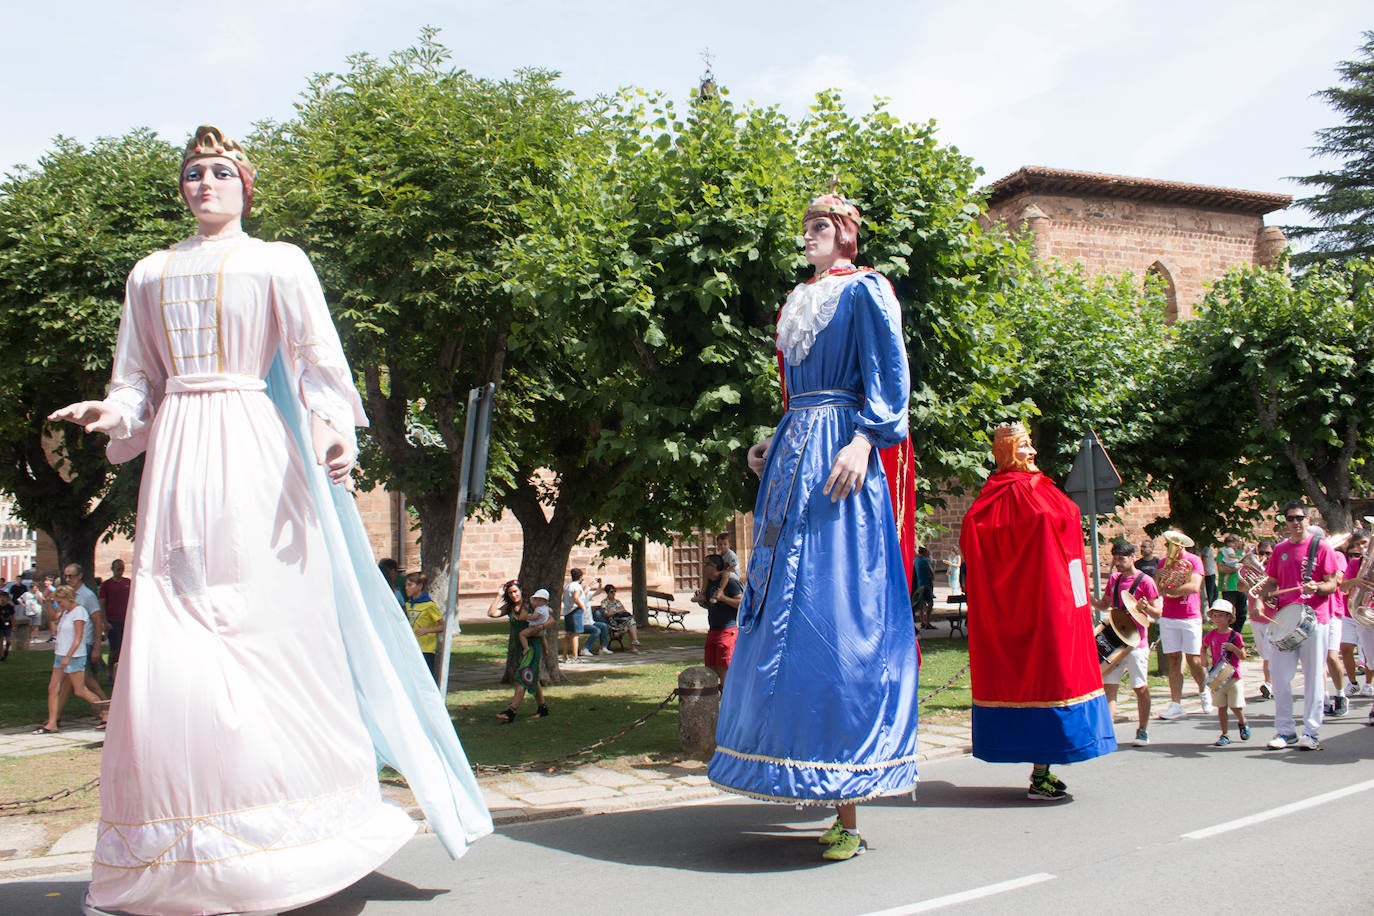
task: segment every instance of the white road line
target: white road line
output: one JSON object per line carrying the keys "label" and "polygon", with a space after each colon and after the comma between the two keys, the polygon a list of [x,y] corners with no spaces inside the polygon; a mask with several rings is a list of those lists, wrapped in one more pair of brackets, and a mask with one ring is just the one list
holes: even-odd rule
{"label": "white road line", "polygon": [[1374,788],[1374,780],[1369,780],[1347,787],[1249,816],[1181,835],[1183,839],[1206,839],[1219,834],[1239,829],[1339,799]]}
{"label": "white road line", "polygon": [[866,916],[906,916],[933,911],[942,908],[968,902],[1055,879],[1055,875],[1044,873],[1038,873],[1003,882],[902,906],[866,914]]}

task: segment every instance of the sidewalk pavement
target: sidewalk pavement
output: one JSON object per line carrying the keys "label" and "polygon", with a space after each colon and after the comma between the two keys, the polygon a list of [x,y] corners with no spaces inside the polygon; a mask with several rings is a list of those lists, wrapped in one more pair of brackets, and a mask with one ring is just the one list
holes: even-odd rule
{"label": "sidewalk pavement", "polygon": [[[502,771],[478,775],[483,794],[497,826],[555,818],[678,805],[729,797],[709,784],[704,763],[690,759],[668,764],[647,763],[637,758],[622,758],[542,771]],[[57,871],[79,871],[88,869],[95,839],[96,823],[88,823],[66,833],[47,849],[41,824],[16,816],[0,816],[0,882]],[[28,757],[103,743],[103,733],[95,730],[92,723],[69,728],[56,735],[32,736],[27,728],[0,733],[0,757]],[[971,725],[967,716],[949,723],[921,722],[918,751],[922,762],[971,753]],[[1133,690],[1123,689],[1116,722],[1134,725],[1137,719]],[[1261,671],[1257,659],[1242,663],[1249,695],[1257,702]],[[1170,725],[1157,719],[1168,699],[1167,687],[1152,687],[1152,730]],[[384,784],[384,793],[408,808],[424,830],[423,818],[407,791]],[[1185,685],[1186,720],[1198,721],[1198,704],[1190,678]],[[645,655],[627,655],[599,661],[607,667],[645,662]],[[941,685],[927,685],[929,691]]]}

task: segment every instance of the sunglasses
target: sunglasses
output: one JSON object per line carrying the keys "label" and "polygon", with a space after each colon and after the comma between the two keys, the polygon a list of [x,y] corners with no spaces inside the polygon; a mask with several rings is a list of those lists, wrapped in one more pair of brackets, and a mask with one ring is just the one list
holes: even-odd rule
{"label": "sunglasses", "polygon": [[1287,515],[1284,520],[1291,522],[1300,522],[1306,519],[1306,515]]}

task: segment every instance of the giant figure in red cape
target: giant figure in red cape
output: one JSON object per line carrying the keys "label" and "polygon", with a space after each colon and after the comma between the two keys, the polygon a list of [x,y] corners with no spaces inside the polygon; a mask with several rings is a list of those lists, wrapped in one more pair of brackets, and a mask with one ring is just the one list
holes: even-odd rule
{"label": "giant figure in red cape", "polygon": [[1035,764],[1030,795],[1043,798],[1066,798],[1064,783],[1048,773],[1048,765],[1086,760],[1113,751],[1116,744],[1104,692],[1089,603],[1079,510],[1033,463],[1035,452],[1025,428],[1018,422],[997,428],[993,449],[998,466],[963,520],[960,544],[966,563],[974,757],[991,762],[1025,762]]}

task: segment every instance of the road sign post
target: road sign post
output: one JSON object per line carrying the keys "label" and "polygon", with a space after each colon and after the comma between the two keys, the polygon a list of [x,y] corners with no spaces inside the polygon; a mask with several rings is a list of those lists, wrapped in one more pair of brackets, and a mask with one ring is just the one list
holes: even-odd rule
{"label": "road sign post", "polygon": [[1101,580],[1097,530],[1097,517],[1101,514],[1111,514],[1117,511],[1115,491],[1122,484],[1122,479],[1103,448],[1094,431],[1090,429],[1081,441],[1079,453],[1063,485],[1064,492],[1071,497],[1080,509],[1081,513],[1089,518],[1091,554],[1093,573],[1094,597],[1101,598]]}

